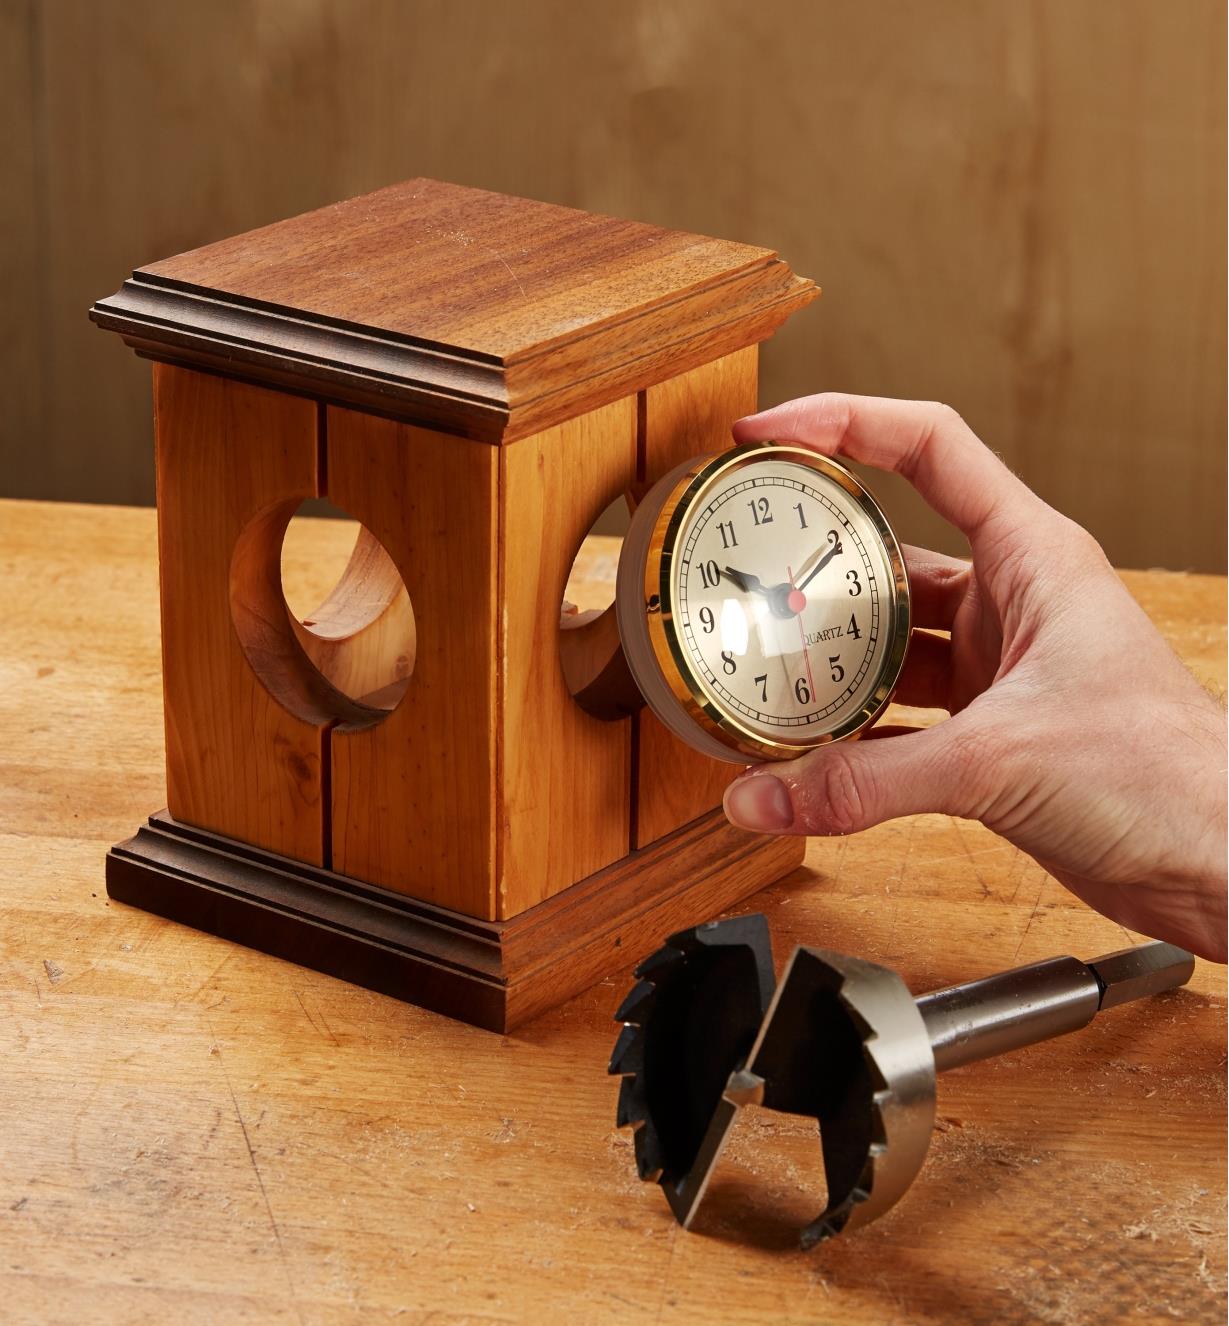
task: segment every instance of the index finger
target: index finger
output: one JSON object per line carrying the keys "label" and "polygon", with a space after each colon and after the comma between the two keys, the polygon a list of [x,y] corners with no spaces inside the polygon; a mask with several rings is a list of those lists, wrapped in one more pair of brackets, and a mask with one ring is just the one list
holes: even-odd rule
{"label": "index finger", "polygon": [[770,440],[799,442],[829,456],[843,455],[880,469],[898,473],[910,481],[929,505],[974,542],[991,527],[1007,521],[1015,527],[1043,502],[999,460],[950,407],[936,403],[828,393],[793,400],[735,422],[732,430],[736,441]]}

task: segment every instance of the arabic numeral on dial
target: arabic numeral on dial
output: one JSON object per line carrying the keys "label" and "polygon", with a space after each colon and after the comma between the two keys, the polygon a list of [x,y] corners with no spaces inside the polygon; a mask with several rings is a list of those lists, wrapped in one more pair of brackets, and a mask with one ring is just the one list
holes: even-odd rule
{"label": "arabic numeral on dial", "polygon": [[761,702],[766,702],[767,698],[767,674],[761,674],[754,677],[754,683],[760,686],[760,698]]}
{"label": "arabic numeral on dial", "polygon": [[805,677],[799,677],[796,682],[794,688],[796,697],[799,703],[803,705],[810,703],[812,696]]}
{"label": "arabic numeral on dial", "polygon": [[727,651],[721,652],[722,668],[726,675],[733,675],[737,670],[737,665],[731,652]]}
{"label": "arabic numeral on dial", "polygon": [[715,560],[710,560],[700,563],[700,571],[703,588],[710,589],[716,588],[720,582],[721,572]]}
{"label": "arabic numeral on dial", "polygon": [[829,656],[828,661],[831,671],[831,678],[834,683],[838,683],[842,681],[845,674],[844,669],[839,662],[840,654],[833,656]]}
{"label": "arabic numeral on dial", "polygon": [[800,522],[800,529],[804,529],[808,528],[808,523],[805,516],[802,503],[800,502],[792,507],[797,511]]}
{"label": "arabic numeral on dial", "polygon": [[758,497],[748,502],[756,526],[773,523],[773,517],[770,510],[769,498],[765,497]]}
{"label": "arabic numeral on dial", "polygon": [[862,586],[859,580],[857,570],[851,569],[846,574],[846,579],[850,581],[851,585],[848,592],[850,596],[856,597],[862,593]]}
{"label": "arabic numeral on dial", "polygon": [[715,628],[715,620],[712,608],[705,606],[700,609],[699,617],[704,633],[711,634]]}
{"label": "arabic numeral on dial", "polygon": [[847,630],[847,634],[855,640],[860,639],[861,633],[856,620],[856,614],[851,614]]}
{"label": "arabic numeral on dial", "polygon": [[721,536],[723,549],[727,549],[738,546],[738,541],[735,533],[733,521],[726,521],[724,522],[718,522],[717,529]]}
{"label": "arabic numeral on dial", "polygon": [[830,555],[839,555],[843,552],[843,548],[838,531],[833,529],[828,531],[826,538],[832,546]]}

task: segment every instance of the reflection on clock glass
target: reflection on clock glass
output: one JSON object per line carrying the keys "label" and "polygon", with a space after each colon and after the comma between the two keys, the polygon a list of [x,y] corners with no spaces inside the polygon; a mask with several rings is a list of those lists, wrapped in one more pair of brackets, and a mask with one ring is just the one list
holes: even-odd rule
{"label": "reflection on clock glass", "polygon": [[702,692],[754,732],[777,741],[812,741],[860,711],[876,689],[890,645],[893,572],[879,532],[842,486],[806,465],[780,460],[767,460],[726,473],[696,501],[680,530],[673,570],[674,613],[684,655]]}

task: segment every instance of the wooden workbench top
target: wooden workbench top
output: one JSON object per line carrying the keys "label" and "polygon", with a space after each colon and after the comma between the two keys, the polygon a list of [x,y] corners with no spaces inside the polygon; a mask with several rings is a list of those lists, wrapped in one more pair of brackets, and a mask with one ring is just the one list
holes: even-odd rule
{"label": "wooden workbench top", "polygon": [[[938,1127],[928,1164],[903,1204],[874,1227],[803,1254],[793,1231],[821,1207],[822,1171],[812,1125],[748,1109],[695,1233],[677,1229],[658,1189],[635,1180],[630,1139],[613,1128],[616,1082],[604,1076],[624,975],[506,1038],[482,1032],[107,901],[103,886],[104,851],[164,803],[154,523],[152,511],[0,503],[0,1318],[7,1322],[579,1323],[1224,1321],[1225,971],[1201,962],[1188,989],[1108,1014],[1083,1033],[941,1077]],[[1029,859],[975,824],[926,815],[810,847],[806,868],[753,901],[770,918],[779,963],[796,942],[816,943],[894,966],[917,991],[1063,952],[1089,958],[1135,939],[1079,903]],[[1203,682],[1224,687],[1225,581],[1150,571],[1126,576],[1132,590]],[[291,547],[286,575],[293,602],[312,573]],[[336,523],[312,536],[338,552],[347,532]]]}

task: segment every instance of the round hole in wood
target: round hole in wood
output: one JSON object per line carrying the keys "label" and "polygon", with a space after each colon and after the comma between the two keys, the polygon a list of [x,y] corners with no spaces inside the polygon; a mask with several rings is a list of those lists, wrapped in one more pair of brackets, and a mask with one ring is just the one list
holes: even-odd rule
{"label": "round hole in wood", "polygon": [[614,603],[618,562],[623,540],[630,523],[630,505],[628,499],[621,496],[603,510],[584,537],[572,565],[564,591],[564,601],[561,614],[561,629],[575,624],[575,619],[588,620]]}
{"label": "round hole in wood", "polygon": [[582,541],[566,582],[560,612],[560,659],[567,687],[579,705],[594,716],[608,721],[624,717],[640,708],[643,702],[623,662],[614,607],[616,580],[623,537],[628,527],[633,500],[630,493],[611,503],[599,516]]}
{"label": "round hole in wood", "polygon": [[250,665],[273,696],[287,708],[312,722],[333,720],[359,726],[378,721],[394,709],[406,691],[414,665],[416,634],[413,612],[403,579],[380,541],[361,523],[320,501],[300,504],[292,500],[267,509],[251,521],[236,544],[231,567],[231,609],[237,635]]}

